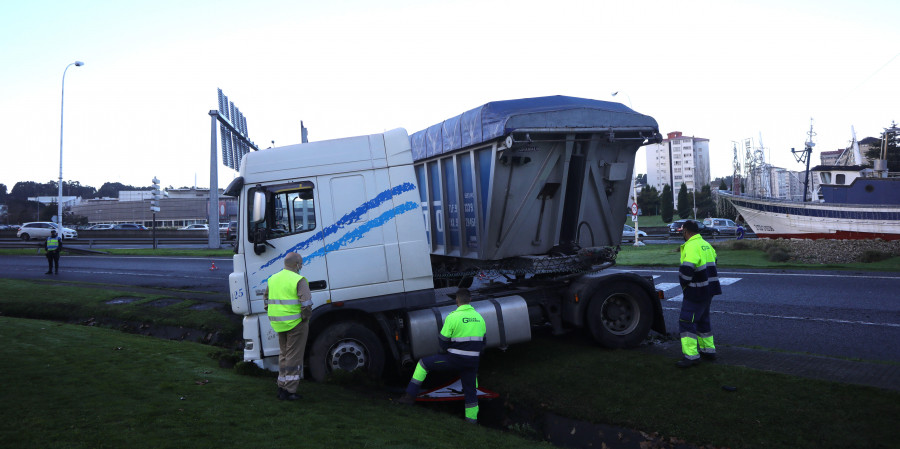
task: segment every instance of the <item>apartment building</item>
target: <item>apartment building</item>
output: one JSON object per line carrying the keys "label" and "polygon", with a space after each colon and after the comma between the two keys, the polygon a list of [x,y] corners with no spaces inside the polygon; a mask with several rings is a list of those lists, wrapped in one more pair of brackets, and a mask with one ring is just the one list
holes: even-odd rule
{"label": "apartment building", "polygon": [[677,205],[677,195],[683,182],[689,191],[699,190],[710,182],[709,139],[683,135],[679,130],[667,134],[667,138],[659,143],[645,146],[647,162],[647,185],[654,186],[660,193],[666,184],[672,186],[674,200]]}

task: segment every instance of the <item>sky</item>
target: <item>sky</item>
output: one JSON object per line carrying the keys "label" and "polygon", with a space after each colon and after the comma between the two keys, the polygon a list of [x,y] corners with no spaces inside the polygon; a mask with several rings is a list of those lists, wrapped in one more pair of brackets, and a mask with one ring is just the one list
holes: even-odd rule
{"label": "sky", "polygon": [[[402,127],[410,134],[490,101],[552,95],[563,95],[620,102],[656,119],[663,134],[672,131],[709,139],[712,177],[731,175],[734,143],[749,138],[762,143],[772,165],[801,170],[789,150],[802,148],[813,119],[816,164],[820,152],[848,147],[854,126],[858,137],[875,136],[900,117],[900,2],[873,0],[859,2],[770,0],[744,1],[442,1],[420,0],[344,1],[114,0],[4,2],[0,8],[0,119],[3,141],[0,181],[10,189],[19,181],[47,182],[59,178],[60,118],[64,72],[63,178],[99,188],[106,181],[147,187],[155,175],[164,186],[210,186],[210,110],[217,108],[216,88],[221,88],[246,117],[250,139],[260,148],[300,143],[301,119],[313,141],[376,133]],[[225,187],[237,173],[217,162],[219,187]],[[635,173],[646,173],[643,149],[638,154]],[[77,59],[85,65],[65,68]]]}

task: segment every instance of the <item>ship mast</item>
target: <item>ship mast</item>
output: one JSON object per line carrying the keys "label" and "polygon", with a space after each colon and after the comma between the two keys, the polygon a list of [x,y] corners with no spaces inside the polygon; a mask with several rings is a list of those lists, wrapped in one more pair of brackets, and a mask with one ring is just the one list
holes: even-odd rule
{"label": "ship mast", "polygon": [[741,166],[738,155],[737,142],[732,141],[733,145],[733,151],[734,155],[733,162],[732,192],[735,195],[741,195]]}
{"label": "ship mast", "polygon": [[807,201],[807,195],[809,191],[809,168],[811,153],[814,146],[813,138],[816,134],[813,130],[813,120],[811,117],[810,122],[810,129],[807,133],[808,137],[803,150],[798,151],[793,148],[791,150],[796,160],[801,163],[806,163],[804,183],[803,203]]}

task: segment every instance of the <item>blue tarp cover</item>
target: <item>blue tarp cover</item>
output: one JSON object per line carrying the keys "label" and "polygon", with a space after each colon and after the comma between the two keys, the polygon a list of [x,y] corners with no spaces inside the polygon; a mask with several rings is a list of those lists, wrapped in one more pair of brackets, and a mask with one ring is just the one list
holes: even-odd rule
{"label": "blue tarp cover", "polygon": [[619,103],[564,96],[550,96],[490,102],[410,135],[410,141],[414,160],[419,160],[450,152],[507,135],[519,128],[573,128],[589,128],[608,127],[619,128],[626,127],[659,129],[656,121],[651,117],[640,114]]}

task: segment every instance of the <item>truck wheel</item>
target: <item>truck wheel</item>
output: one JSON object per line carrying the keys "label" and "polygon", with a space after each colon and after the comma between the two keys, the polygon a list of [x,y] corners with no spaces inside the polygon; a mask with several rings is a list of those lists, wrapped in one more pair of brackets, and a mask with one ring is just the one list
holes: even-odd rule
{"label": "truck wheel", "polygon": [[383,347],[377,336],[370,330],[362,324],[354,322],[344,322],[331,325],[315,338],[309,357],[310,373],[315,381],[320,382],[324,381],[331,372],[341,370],[349,372],[360,369],[367,373],[370,377],[379,378],[382,374],[385,360]]}
{"label": "truck wheel", "polygon": [[599,288],[592,298],[588,307],[586,320],[589,330],[596,342],[605,347],[612,348],[628,348],[638,346],[648,335],[652,319],[652,309],[651,300],[643,289],[631,283],[625,282],[616,282]]}

